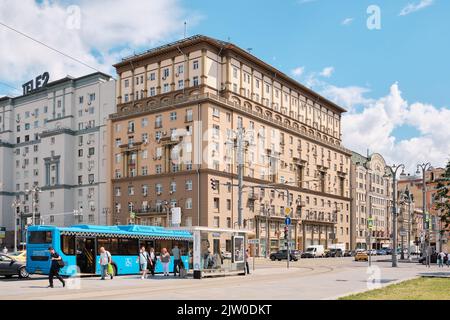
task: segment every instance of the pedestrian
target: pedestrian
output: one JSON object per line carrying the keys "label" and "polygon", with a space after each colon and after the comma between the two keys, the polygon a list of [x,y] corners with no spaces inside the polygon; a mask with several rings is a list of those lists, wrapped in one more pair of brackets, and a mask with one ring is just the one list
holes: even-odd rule
{"label": "pedestrian", "polygon": [[248,261],[249,257],[249,251],[250,250],[246,249],[245,254],[245,263],[246,273],[249,274],[250,274],[250,270]]}
{"label": "pedestrian", "polygon": [[447,266],[450,267],[450,253],[447,253]]}
{"label": "pedestrian", "polygon": [[177,273],[177,270],[179,274],[180,263],[181,261],[180,254],[180,250],[177,245],[176,244],[172,250],[172,254],[174,259],[173,269],[173,273],[175,277]]}
{"label": "pedestrian", "polygon": [[153,277],[155,274],[156,260],[156,255],[154,250],[155,249],[151,247],[150,249],[149,256],[149,269]]}
{"label": "pedestrian", "polygon": [[[108,273],[108,268],[111,268],[109,267],[112,263],[112,258],[110,252],[104,249],[106,248],[102,247],[100,249],[100,258],[99,262],[101,267],[101,280],[105,280],[105,278]],[[109,274],[112,281],[113,277],[113,272],[111,272]]]}
{"label": "pedestrian", "polygon": [[169,269],[170,259],[170,255],[167,249],[165,248],[164,247],[161,251],[161,257],[160,257],[162,265],[163,265],[163,270],[164,276],[169,276]]}
{"label": "pedestrian", "polygon": [[444,265],[444,260],[446,255],[445,254],[442,250],[438,255],[438,256],[439,267],[442,267],[443,269]]}
{"label": "pedestrian", "polygon": [[58,253],[51,247],[48,248],[48,249],[50,253],[51,261],[51,265],[49,273],[49,284],[48,288],[54,288],[53,279],[55,276],[62,284],[64,288],[65,286],[65,282],[63,278],[59,275],[59,271],[61,267],[65,264],[64,263]]}
{"label": "pedestrian", "polygon": [[140,267],[140,271],[142,272],[141,277],[142,280],[147,278],[148,266],[150,258],[150,257],[144,246],[142,246],[142,247],[139,254],[138,260]]}
{"label": "pedestrian", "polygon": [[8,252],[8,250],[6,246],[5,245],[2,251],[2,253],[6,255]]}

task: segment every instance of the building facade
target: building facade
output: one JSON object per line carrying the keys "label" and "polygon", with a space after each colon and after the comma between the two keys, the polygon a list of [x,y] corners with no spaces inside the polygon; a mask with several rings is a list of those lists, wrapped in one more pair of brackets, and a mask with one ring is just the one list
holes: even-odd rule
{"label": "building facade", "polygon": [[[435,205],[436,203],[435,196],[437,193],[439,179],[443,176],[445,169],[441,168],[434,168],[425,172],[426,191],[425,195],[426,213],[428,214],[429,222],[429,230],[428,230],[430,245],[436,250],[447,250],[448,246],[448,240],[450,236],[450,232],[445,230],[445,226],[442,222],[440,216],[441,213],[437,210]],[[424,235],[423,220],[423,177],[416,175],[409,175],[400,178],[398,190],[404,190],[407,188],[411,193],[414,199],[414,204],[416,213],[422,224],[417,224],[417,233],[415,236],[415,241],[420,241],[420,237]]]}
{"label": "building facade", "polygon": [[[261,256],[285,246],[284,233],[285,208],[289,206],[293,210],[291,236],[294,247],[302,249],[311,244],[345,243],[350,248],[350,199],[349,176],[351,152],[341,146],[341,115],[345,110],[298,83],[276,69],[233,44],[202,36],[196,36],[127,58],[115,65],[118,74],[117,91],[117,113],[111,116],[109,125],[111,150],[111,223],[132,223],[170,225],[170,208],[176,206],[182,209],[181,226],[204,226],[226,228],[237,228],[238,218],[237,163],[244,163],[243,228],[252,231],[249,237],[261,240],[256,252]],[[244,142],[242,158],[236,147],[241,132]],[[216,191],[211,186],[211,180],[217,183]],[[290,204],[285,190],[289,190]],[[260,188],[270,185],[274,188]]]}
{"label": "building facade", "polygon": [[79,78],[68,77],[49,83],[44,87],[22,96],[12,98],[6,97],[0,99],[0,176],[1,186],[0,191],[1,225],[6,227],[10,246],[12,243],[12,233],[14,229],[14,210],[16,214],[18,228],[22,234],[27,224],[31,224],[34,211],[35,224],[49,224],[63,226],[79,223],[105,224],[108,204],[106,184],[107,158],[109,152],[106,125],[109,115],[115,112],[115,82],[110,76],[100,73],[95,73]]}
{"label": "building facade", "polygon": [[[352,156],[351,173],[352,213],[352,239],[351,241],[353,249],[366,249],[370,248],[377,249],[390,246],[390,242],[392,217],[392,182],[390,178],[385,177],[386,169],[386,163],[384,159],[381,155],[376,153],[366,156],[353,152]],[[371,235],[372,246],[369,245],[369,218],[373,220]]]}

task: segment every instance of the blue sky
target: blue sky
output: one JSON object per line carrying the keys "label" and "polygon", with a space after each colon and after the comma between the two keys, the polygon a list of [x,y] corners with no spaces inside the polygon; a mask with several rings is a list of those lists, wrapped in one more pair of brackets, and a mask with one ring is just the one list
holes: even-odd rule
{"label": "blue sky", "polygon": [[[319,0],[303,3],[299,0],[289,1],[265,1],[249,0],[228,2],[236,9],[224,15],[223,2],[198,0],[185,1],[187,6],[195,9],[204,14],[204,18],[197,26],[187,28],[190,34],[202,33],[225,40],[230,37],[231,41],[245,48],[253,48],[253,53],[287,73],[299,66],[305,66],[305,71],[319,71],[328,66],[334,66],[333,84],[340,86],[356,85],[369,87],[374,97],[384,94],[389,86],[397,80],[401,84],[403,92],[409,99],[432,103],[437,106],[447,105],[450,100],[450,40],[450,1],[437,0],[433,5],[405,16],[399,16],[400,11],[412,0],[377,1],[353,0],[343,1]],[[370,4],[377,4],[381,10],[381,30],[369,30],[365,24],[369,15],[365,12]],[[341,24],[346,18],[353,18],[352,24],[346,26]]]}
{"label": "blue sky", "polygon": [[[188,21],[188,35],[203,34],[223,40],[228,40],[245,49],[251,47],[253,54],[344,107],[349,111],[343,118],[343,143],[347,148],[365,154],[367,150],[381,153],[389,163],[405,163],[411,171],[418,162],[430,161],[436,166],[444,166],[450,157],[450,89],[450,40],[450,1],[446,0],[284,0],[280,1],[252,0],[229,1],[199,0],[45,0],[0,0],[0,22],[5,23],[100,70],[115,75],[112,65],[127,55],[180,39],[183,34],[183,22]],[[50,71],[52,81],[67,75],[80,76],[94,71],[0,26],[0,94],[20,94],[21,85],[45,71]],[[380,11],[381,28],[377,31],[367,28],[368,7],[375,4]],[[124,12],[133,19],[124,19]],[[18,88],[16,91],[2,83]]]}

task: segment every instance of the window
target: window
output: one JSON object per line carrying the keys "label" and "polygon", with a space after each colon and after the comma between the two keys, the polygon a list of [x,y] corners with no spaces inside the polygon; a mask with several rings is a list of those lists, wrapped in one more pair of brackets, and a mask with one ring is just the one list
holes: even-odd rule
{"label": "window", "polygon": [[213,203],[214,209],[215,209],[219,210],[220,208],[220,203],[219,198],[214,198],[214,202]]}
{"label": "window", "polygon": [[198,60],[194,60],[193,63],[193,69],[196,70],[198,69],[199,65],[199,64]]}
{"label": "window", "polygon": [[183,89],[184,87],[184,80],[179,80],[178,83],[178,89]]}
{"label": "window", "polygon": [[163,91],[164,93],[169,92],[169,84],[167,83],[165,83],[163,87]]}
{"label": "window", "polygon": [[[75,255],[75,236],[72,236],[65,235],[61,236],[61,248],[62,252],[66,255]],[[55,217],[53,216],[52,216],[53,218]]]}
{"label": "window", "polygon": [[31,231],[33,232],[29,232],[29,243],[32,244],[45,244],[52,243],[52,232],[50,231]]}
{"label": "window", "polygon": [[88,152],[89,156],[93,156],[95,153],[95,149],[96,148],[92,147],[88,149]]}
{"label": "window", "polygon": [[237,78],[237,75],[238,69],[234,67],[233,70],[233,77],[236,78]]}
{"label": "window", "polygon": [[170,121],[175,121],[177,118],[177,112],[171,112],[170,115]]}
{"label": "window", "polygon": [[193,187],[193,185],[192,180],[186,180],[186,182],[185,186],[186,190],[191,191]]}
{"label": "window", "polygon": [[151,87],[150,90],[150,96],[155,96],[156,94],[156,92],[155,87]]}
{"label": "window", "polygon": [[163,68],[163,80],[165,80],[168,76],[169,78],[169,68],[165,68],[164,70]]}
{"label": "window", "polygon": [[150,74],[150,80],[152,81],[156,79],[155,73],[153,72],[151,73]]}
{"label": "window", "polygon": [[178,74],[182,74],[184,70],[184,66],[182,65],[178,65],[177,69],[178,71],[177,72]]}
{"label": "window", "polygon": [[187,198],[186,201],[185,205],[185,209],[192,209],[192,198]]}
{"label": "window", "polygon": [[217,227],[218,228],[220,224],[220,218],[217,216],[216,215],[213,219],[213,227]]}
{"label": "window", "polygon": [[194,76],[196,77],[193,77],[193,86],[198,86],[199,85],[199,81],[197,80],[199,80],[198,76]]}
{"label": "window", "polygon": [[135,194],[134,191],[134,186],[128,186],[128,195],[130,195],[131,196]]}
{"label": "window", "polygon": [[127,78],[124,82],[124,87],[127,88],[129,87],[129,81]]}
{"label": "window", "polygon": [[95,174],[89,174],[88,176],[88,180],[90,184],[93,184],[95,180],[94,175]]}
{"label": "window", "polygon": [[78,155],[79,157],[83,157],[83,149],[79,149],[78,151]]}

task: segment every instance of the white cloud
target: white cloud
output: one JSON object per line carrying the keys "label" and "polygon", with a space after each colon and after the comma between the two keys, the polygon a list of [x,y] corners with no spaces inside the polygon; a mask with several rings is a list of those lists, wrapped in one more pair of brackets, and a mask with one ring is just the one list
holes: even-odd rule
{"label": "white cloud", "polygon": [[[70,2],[45,1],[38,3],[33,0],[3,0],[0,5],[0,21],[104,72],[115,74],[111,64],[120,61],[121,57],[152,47],[164,41],[181,39],[184,27],[183,22],[188,19],[190,25],[197,23],[200,18],[197,14],[188,14],[182,7],[179,0],[134,0],[130,1],[114,0],[77,0]],[[50,71],[51,81],[68,75],[79,76],[93,71],[38,44],[0,25],[0,42],[2,46],[2,58],[0,62],[0,81],[20,86],[20,84],[45,71]],[[68,28],[69,23],[76,15],[67,11],[70,5],[77,5],[81,11],[80,28]],[[0,90],[12,91],[6,88]]]}
{"label": "white cloud", "polygon": [[[341,103],[344,107],[350,108],[350,112],[344,115],[342,124],[344,145],[354,151],[364,154],[368,148],[371,152],[381,153],[390,164],[404,163],[408,169],[410,173],[414,173],[414,168],[418,162],[430,161],[434,166],[444,166],[450,157],[450,130],[447,129],[450,122],[450,108],[438,108],[429,104],[417,103],[409,104],[403,97],[397,82],[391,86],[389,94],[378,99],[369,99],[364,96],[370,90],[357,87],[340,88],[329,86],[323,93],[331,99]],[[406,125],[420,132],[416,136],[399,140],[394,135],[393,131]],[[358,111],[353,107],[358,104],[364,107],[362,110]]]}
{"label": "white cloud", "polygon": [[292,75],[297,76],[295,77],[299,77],[304,74],[305,69],[304,67],[298,67],[296,68],[291,71]]}
{"label": "white cloud", "polygon": [[348,18],[344,19],[341,23],[341,24],[346,26],[351,24],[352,23],[354,19],[352,18]]}
{"label": "white cloud", "polygon": [[399,15],[402,16],[404,16],[423,9],[430,6],[434,3],[434,0],[422,0],[418,3],[410,3],[402,9]]}
{"label": "white cloud", "polygon": [[320,74],[322,77],[326,77],[327,78],[331,77],[335,69],[333,68],[335,67],[328,67],[324,68]]}

